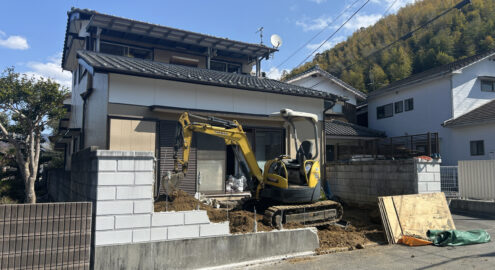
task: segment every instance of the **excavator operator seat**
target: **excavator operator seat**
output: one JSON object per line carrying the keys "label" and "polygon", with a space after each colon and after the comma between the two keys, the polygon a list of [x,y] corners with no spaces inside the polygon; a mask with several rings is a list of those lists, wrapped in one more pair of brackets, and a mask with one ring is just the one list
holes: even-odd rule
{"label": "excavator operator seat", "polygon": [[303,141],[299,147],[296,155],[296,159],[290,161],[286,163],[286,167],[288,172],[288,180],[289,184],[300,185],[307,185],[305,174],[304,163],[305,161],[313,158],[313,152],[312,154],[313,144],[311,141]]}
{"label": "excavator operator seat", "polygon": [[307,141],[303,141],[299,147],[297,154],[297,159],[298,163],[302,166],[304,165],[304,161],[308,160],[313,158],[312,148],[313,150],[313,142],[309,141],[305,140]]}

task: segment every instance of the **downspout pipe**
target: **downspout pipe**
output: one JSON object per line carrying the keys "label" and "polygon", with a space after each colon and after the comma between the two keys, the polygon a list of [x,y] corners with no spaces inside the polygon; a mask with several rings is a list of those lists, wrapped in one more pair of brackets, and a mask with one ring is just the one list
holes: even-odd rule
{"label": "downspout pipe", "polygon": [[331,192],[330,187],[327,180],[326,168],[326,142],[327,142],[325,126],[326,116],[326,112],[333,108],[336,104],[336,100],[332,100],[326,103],[330,105],[324,109],[323,112],[322,119],[323,117],[323,151],[325,154],[322,154],[322,160],[325,165],[324,167],[323,165],[323,175],[322,180],[323,178],[322,184],[325,195],[327,199],[330,199],[334,196]]}
{"label": "downspout pipe", "polygon": [[83,108],[82,118],[82,122],[80,140],[80,149],[83,149],[85,145],[85,130],[86,108],[87,102],[93,91],[93,79],[92,75],[88,72],[87,77],[88,75],[87,87],[86,91],[80,94],[80,95],[83,100],[83,105],[82,110]]}

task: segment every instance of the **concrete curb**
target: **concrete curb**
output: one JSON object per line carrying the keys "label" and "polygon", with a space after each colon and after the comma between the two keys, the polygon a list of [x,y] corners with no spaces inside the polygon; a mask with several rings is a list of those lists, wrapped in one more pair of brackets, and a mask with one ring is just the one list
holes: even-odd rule
{"label": "concrete curb", "polygon": [[457,213],[461,213],[471,215],[480,215],[492,217],[495,217],[495,201],[468,200],[470,199],[451,199],[450,204],[450,208],[452,212]]}
{"label": "concrete curb", "polygon": [[95,247],[95,260],[94,269],[196,269],[200,268],[215,269],[239,267],[243,265],[263,262],[298,256],[312,255],[319,246],[319,241],[316,228],[301,228],[303,229],[285,230],[209,237],[178,240],[116,245],[99,246]]}

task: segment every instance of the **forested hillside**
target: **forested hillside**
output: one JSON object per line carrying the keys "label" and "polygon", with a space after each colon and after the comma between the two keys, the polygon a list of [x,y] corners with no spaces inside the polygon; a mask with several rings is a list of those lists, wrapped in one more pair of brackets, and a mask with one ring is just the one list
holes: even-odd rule
{"label": "forested hillside", "polygon": [[372,91],[393,82],[433,67],[447,63],[495,48],[495,0],[472,0],[472,3],[459,10],[454,10],[407,39],[382,52],[378,53],[367,59],[363,58],[411,31],[443,11],[455,5],[461,0],[424,0],[403,8],[395,14],[385,17],[372,26],[358,30],[344,42],[338,44],[333,48],[315,56],[313,60],[291,71],[285,78],[291,77],[304,71],[316,64],[357,88],[366,92]]}

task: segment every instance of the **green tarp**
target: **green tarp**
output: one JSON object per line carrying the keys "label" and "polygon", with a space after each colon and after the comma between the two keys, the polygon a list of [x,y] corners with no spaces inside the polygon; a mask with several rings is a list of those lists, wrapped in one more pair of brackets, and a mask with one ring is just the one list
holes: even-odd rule
{"label": "green tarp", "polygon": [[430,230],[426,233],[431,242],[432,241],[434,245],[439,246],[455,246],[485,243],[490,241],[490,237],[489,233],[484,230],[472,230],[468,231],[452,230]]}

